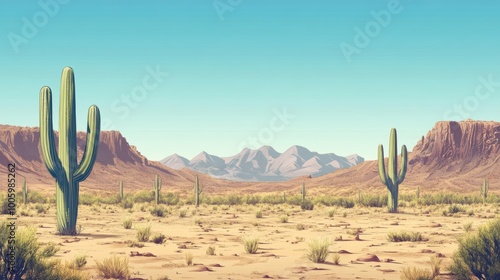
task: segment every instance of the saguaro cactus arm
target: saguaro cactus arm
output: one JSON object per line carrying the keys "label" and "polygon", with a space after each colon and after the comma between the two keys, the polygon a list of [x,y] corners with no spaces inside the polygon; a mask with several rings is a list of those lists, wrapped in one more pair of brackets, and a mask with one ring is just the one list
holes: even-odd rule
{"label": "saguaro cactus arm", "polygon": [[379,172],[379,176],[383,184],[386,185],[388,180],[385,167],[385,161],[383,145],[379,145],[378,150],[378,162]]}
{"label": "saguaro cactus arm", "polygon": [[399,171],[397,183],[400,184],[404,181],[406,175],[407,169],[407,148],[404,144],[401,149],[401,158],[402,160],[400,172]]}
{"label": "saguaro cactus arm", "polygon": [[49,87],[46,86],[41,89],[40,94],[40,140],[42,155],[47,168],[49,172],[55,179],[59,179],[63,171],[62,165],[60,160],[58,156],[55,144],[54,135],[52,115],[52,93]]}
{"label": "saguaro cactus arm", "polygon": [[74,175],[74,179],[80,182],[85,180],[89,176],[91,172],[96,159],[97,154],[100,135],[100,112],[97,106],[93,105],[89,108],[88,114],[87,133],[85,150],[81,161]]}

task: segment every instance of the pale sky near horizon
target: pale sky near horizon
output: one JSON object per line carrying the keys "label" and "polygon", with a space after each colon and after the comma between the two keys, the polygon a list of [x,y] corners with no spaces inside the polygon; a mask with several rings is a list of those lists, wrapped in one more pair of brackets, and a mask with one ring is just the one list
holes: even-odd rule
{"label": "pale sky near horizon", "polygon": [[87,108],[94,103],[101,109],[103,129],[118,130],[149,159],[158,160],[175,153],[191,159],[202,151],[221,156],[232,156],[245,147],[254,148],[268,144],[281,153],[294,144],[322,153],[332,152],[344,156],[356,153],[368,159],[376,159],[378,144],[388,145],[390,129],[395,126],[398,131],[398,145],[406,144],[409,150],[439,121],[472,119],[500,121],[500,2],[496,1],[433,1],[418,0],[296,1],[233,0],[209,1],[178,0],[130,2],[93,1],[47,0],[25,2],[0,0],[0,75],[1,97],[0,124],[38,126],[38,94],[42,86],[49,85],[54,93],[54,128],[58,130],[59,80],[63,66],[72,66],[76,76],[78,130],[86,130]]}

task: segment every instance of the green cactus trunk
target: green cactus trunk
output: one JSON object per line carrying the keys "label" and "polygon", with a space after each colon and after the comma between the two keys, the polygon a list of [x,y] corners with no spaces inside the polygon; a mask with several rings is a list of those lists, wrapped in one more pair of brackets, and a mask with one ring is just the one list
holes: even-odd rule
{"label": "green cactus trunk", "polygon": [[119,188],[119,198],[120,202],[123,201],[124,196],[123,187],[123,183],[120,179]]}
{"label": "green cactus trunk", "polygon": [[286,194],[287,193],[283,192],[283,203],[286,203]]}
{"label": "green cactus trunk", "polygon": [[306,190],[305,183],[303,183],[301,191],[302,198],[302,202],[304,202],[306,198]]}
{"label": "green cactus trunk", "polygon": [[401,151],[402,162],[401,169],[398,175],[397,171],[398,167],[397,154],[397,134],[396,129],[393,128],[391,131],[390,138],[389,154],[388,163],[388,175],[386,172],[384,158],[384,154],[383,145],[379,145],[378,155],[378,159],[379,175],[382,182],[387,187],[388,191],[388,208],[389,212],[393,213],[397,212],[398,205],[399,185],[403,182],[406,175],[407,165],[407,149],[405,145],[402,146],[402,153]]}
{"label": "green cactus trunk", "polygon": [[23,203],[26,204],[28,203],[28,189],[27,184],[25,178],[23,181]]}
{"label": "green cactus trunk", "polygon": [[153,186],[154,186],[155,198],[156,205],[159,205],[161,200],[160,196],[160,192],[162,187],[162,182],[161,178],[157,175],[155,175],[155,178]]}
{"label": "green cactus trunk", "polygon": [[59,151],[57,153],[53,130],[52,117],[52,90],[48,87],[43,87],[40,92],[40,141],[44,162],[49,172],[56,180],[56,203],[57,229],[61,235],[77,235],[76,227],[78,214],[79,192],[79,183],[85,180],[91,173],[97,154],[100,132],[100,111],[94,104],[88,110],[87,141],[83,156],[79,164],[77,160],[77,141],[74,74],[72,68],[66,67],[63,71],[61,81],[59,136]]}
{"label": "green cactus trunk", "polygon": [[198,176],[196,174],[194,186],[195,202],[195,206],[198,207],[199,207],[200,203],[200,195],[202,191],[202,188],[199,182]]}
{"label": "green cactus trunk", "polygon": [[483,203],[486,203],[487,198],[489,189],[489,183],[486,178],[483,180],[483,184],[481,188],[481,194],[483,201]]}

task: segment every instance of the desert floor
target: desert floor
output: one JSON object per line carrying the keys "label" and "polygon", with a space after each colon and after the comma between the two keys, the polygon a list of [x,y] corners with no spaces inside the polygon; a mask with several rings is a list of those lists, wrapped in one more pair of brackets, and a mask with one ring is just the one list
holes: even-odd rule
{"label": "desert floor", "polygon": [[[82,232],[77,238],[55,235],[55,206],[51,206],[46,214],[38,214],[28,206],[24,211],[33,216],[20,216],[18,222],[21,226],[28,225],[36,227],[38,239],[43,243],[52,241],[60,245],[60,250],[55,257],[69,262],[77,255],[86,254],[88,263],[83,269],[95,279],[99,279],[95,263],[115,254],[128,257],[133,279],[157,279],[165,275],[170,279],[339,279],[400,279],[400,273],[405,267],[412,266],[430,269],[429,258],[438,254],[443,261],[441,268],[441,279],[451,279],[447,274],[452,255],[458,246],[457,238],[465,234],[464,225],[472,222],[472,231],[476,231],[478,226],[496,217],[495,205],[480,205],[464,206],[468,212],[457,213],[451,216],[444,216],[442,211],[448,209],[448,205],[410,208],[399,208],[402,213],[390,214],[383,208],[354,208],[350,209],[317,206],[311,211],[302,211],[299,206],[284,205],[228,206],[214,206],[202,205],[197,209],[192,206],[165,206],[171,213],[161,218],[152,216],[149,211],[152,206],[148,204],[140,204],[131,209],[123,209],[118,205],[80,206],[79,222],[82,226]],[[143,248],[129,247],[127,241],[136,239],[135,226],[152,225],[152,233],[163,233],[168,237],[164,244],[145,243]],[[314,263],[307,258],[308,242],[315,238],[327,238],[332,241],[327,262],[322,264]],[[428,241],[395,243],[387,241],[387,233],[402,231],[421,232]],[[248,237],[259,237],[259,251],[255,254],[249,254],[245,252],[242,240]],[[374,253],[381,262],[369,262],[358,260]],[[129,217],[133,219],[132,229],[125,229],[122,224],[123,220]],[[333,264],[333,254],[342,250],[339,265]],[[193,254],[193,266],[186,265],[185,253]],[[213,256],[206,255],[206,249],[211,245],[216,248]],[[154,256],[130,256],[132,252],[150,253]],[[187,217],[179,218],[180,209],[187,209]],[[282,223],[279,218],[288,214],[288,222]],[[261,209],[263,218],[256,218],[256,213]],[[359,240],[355,240],[355,233],[359,232]],[[328,216],[333,209],[333,217]]]}

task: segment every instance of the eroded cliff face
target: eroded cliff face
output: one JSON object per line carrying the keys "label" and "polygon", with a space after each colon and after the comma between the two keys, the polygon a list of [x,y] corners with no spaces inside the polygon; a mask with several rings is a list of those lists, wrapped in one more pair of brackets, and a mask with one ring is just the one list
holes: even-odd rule
{"label": "eroded cliff face", "polygon": [[448,172],[467,172],[477,168],[488,168],[489,166],[497,164],[497,159],[500,154],[500,123],[496,122],[467,120],[460,122],[438,122],[417,144],[412,150],[409,163],[410,171],[419,172],[441,173]]}

